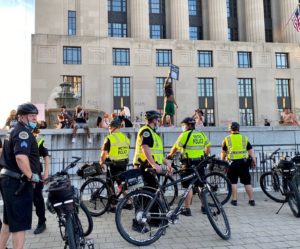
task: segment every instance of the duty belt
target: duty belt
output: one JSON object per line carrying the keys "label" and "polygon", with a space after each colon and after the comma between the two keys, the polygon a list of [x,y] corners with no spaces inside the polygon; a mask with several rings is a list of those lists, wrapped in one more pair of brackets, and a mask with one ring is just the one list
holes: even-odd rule
{"label": "duty belt", "polygon": [[5,168],[2,168],[0,172],[0,176],[7,176],[17,179],[21,179],[21,174],[15,172]]}

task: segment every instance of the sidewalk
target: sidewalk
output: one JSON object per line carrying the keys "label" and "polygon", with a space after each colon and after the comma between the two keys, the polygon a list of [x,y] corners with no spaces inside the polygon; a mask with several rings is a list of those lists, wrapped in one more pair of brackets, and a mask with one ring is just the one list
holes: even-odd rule
{"label": "sidewalk", "polygon": [[[206,215],[200,214],[199,201],[195,197],[192,209],[193,217],[180,216],[179,222],[175,225],[170,225],[165,236],[162,236],[156,243],[144,248],[177,249],[188,249],[192,248],[215,249],[271,249],[300,248],[300,220],[293,216],[287,203],[282,209],[278,215],[274,213],[279,209],[280,205],[266,198],[262,193],[255,192],[256,204],[255,208],[248,205],[248,201],[243,193],[239,193],[238,206],[234,207],[229,204],[224,205],[231,227],[231,239],[225,241],[218,237],[211,226]],[[114,220],[114,214],[109,213],[102,216],[94,218],[94,228],[93,232],[89,237],[94,239],[95,245],[95,249],[106,249],[113,248],[117,249],[138,248],[124,241],[117,231]],[[47,229],[42,235],[34,235],[32,230],[27,232],[26,249],[33,248],[39,249],[44,248],[63,248],[64,243],[61,240],[55,215],[47,212]],[[36,216],[33,214],[34,219],[33,224],[33,229],[36,224]]]}

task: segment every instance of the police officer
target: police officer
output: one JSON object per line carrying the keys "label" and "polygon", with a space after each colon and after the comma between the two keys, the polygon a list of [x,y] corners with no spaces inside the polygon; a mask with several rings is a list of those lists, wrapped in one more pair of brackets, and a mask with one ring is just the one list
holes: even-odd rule
{"label": "police officer", "polygon": [[239,133],[240,125],[236,122],[232,122],[229,126],[229,130],[231,134],[224,139],[222,145],[221,159],[224,160],[226,157],[228,161],[231,161],[231,164],[228,170],[227,175],[231,182],[232,186],[232,197],[231,204],[237,207],[237,186],[238,178],[240,178],[241,183],[244,184],[245,189],[249,199],[249,205],[255,206],[255,202],[253,198],[253,190],[251,184],[251,178],[249,170],[249,167],[256,168],[256,160],[252,146],[249,141],[247,137]]}
{"label": "police officer", "polygon": [[[177,150],[180,150],[182,167],[183,167],[183,172],[180,177],[184,177],[189,175],[194,171],[188,168],[192,167],[191,166],[199,164],[205,155],[209,155],[210,151],[210,146],[211,144],[207,137],[203,132],[195,130],[195,123],[196,123],[194,119],[190,117],[186,117],[181,123],[182,127],[182,132],[173,146],[167,157],[171,157],[175,154]],[[191,190],[188,194],[187,198],[185,199],[184,208],[181,213],[186,216],[190,216],[192,215],[190,207],[192,201],[193,191]],[[187,189],[190,184],[191,180],[182,182],[182,186]],[[198,172],[202,175],[204,175],[204,167]],[[202,205],[201,209],[204,214],[205,212],[204,208]]]}
{"label": "police officer", "polygon": [[[164,159],[163,152],[163,143],[160,137],[156,132],[159,125],[159,120],[161,116],[157,111],[148,111],[145,113],[146,125],[140,128],[138,132],[136,141],[135,152],[133,163],[136,167],[140,167],[142,171],[145,186],[150,187],[149,191],[153,191],[158,187],[154,176],[150,172],[146,170],[148,168],[155,169],[157,173],[161,173],[162,169],[161,165],[163,164],[167,165],[167,170],[171,172],[171,167],[168,161]],[[132,229],[138,232],[146,232],[148,229],[141,224],[138,224],[136,220],[133,220]],[[153,224],[159,220],[151,220],[153,226],[157,225],[159,224]],[[153,214],[157,212],[156,210],[152,210]]]}
{"label": "police officer", "polygon": [[32,103],[26,103],[18,106],[17,113],[19,116],[18,122],[15,127],[11,132],[9,138],[5,141],[2,155],[4,156],[4,160],[5,162],[0,172],[1,178],[1,188],[3,196],[4,205],[3,210],[3,224],[0,236],[0,249],[5,249],[10,233],[12,233],[12,243],[14,249],[22,249],[25,242],[25,230],[31,229],[32,217],[33,187],[33,183],[40,181],[39,173],[40,173],[38,145],[35,138],[30,131],[36,127],[38,110]]}
{"label": "police officer", "polygon": [[[36,209],[36,214],[38,217],[38,223],[35,230],[34,229],[34,234],[39,234],[43,232],[46,228],[45,206],[44,200],[42,192],[44,186],[43,182],[35,183],[35,187],[33,193],[33,202]],[[34,135],[38,144],[39,155],[44,159],[44,164],[45,166],[43,171],[43,166],[41,161],[40,164],[40,173],[44,172],[44,174],[43,175],[39,174],[40,178],[44,180],[48,178],[49,168],[49,164],[50,160],[49,157],[48,150],[45,146],[45,139],[39,136],[40,130],[36,127],[33,131],[33,135]]]}
{"label": "police officer", "polygon": [[[110,134],[105,137],[104,143],[101,150],[102,150],[100,158],[100,165],[103,171],[106,159],[109,159],[108,167],[107,172],[108,177],[117,175],[125,171],[127,167],[129,160],[128,160],[130,141],[127,136],[126,136],[120,131],[121,125],[121,120],[118,118],[114,118],[110,123],[108,128]],[[115,205],[112,205],[110,211],[114,213],[116,209]],[[117,182],[119,186],[121,183],[118,179]],[[114,188],[113,183],[110,187]]]}

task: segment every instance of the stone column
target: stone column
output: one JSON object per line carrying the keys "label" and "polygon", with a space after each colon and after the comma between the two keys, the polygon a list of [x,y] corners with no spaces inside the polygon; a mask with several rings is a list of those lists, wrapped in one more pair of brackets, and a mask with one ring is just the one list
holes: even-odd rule
{"label": "stone column", "polygon": [[226,2],[226,0],[209,0],[208,2],[209,22],[209,32],[210,40],[219,41],[226,41],[228,40],[227,36],[228,28]]}
{"label": "stone column", "polygon": [[280,15],[280,25],[281,29],[280,36],[281,37],[280,41],[286,43],[299,43],[300,41],[300,36],[299,32],[296,31],[293,25],[292,20],[289,21],[290,18],[298,4],[298,0],[286,0],[282,1],[279,1]]}
{"label": "stone column", "polygon": [[150,36],[149,31],[149,7],[148,0],[129,0],[128,3],[129,3],[130,19],[130,37],[142,39],[149,39]]}
{"label": "stone column", "polygon": [[245,11],[246,37],[246,41],[251,42],[265,42],[265,34],[264,15],[264,11],[263,0],[246,0],[245,3]]}
{"label": "stone column", "polygon": [[100,37],[107,37],[108,35],[108,8],[107,1],[99,1],[100,13],[99,12],[100,18],[99,22],[100,24],[100,31],[99,33]]}
{"label": "stone column", "polygon": [[185,40],[189,40],[189,18],[188,5],[188,1],[186,0],[173,0],[171,1],[169,7],[170,5],[171,35],[171,39]]}

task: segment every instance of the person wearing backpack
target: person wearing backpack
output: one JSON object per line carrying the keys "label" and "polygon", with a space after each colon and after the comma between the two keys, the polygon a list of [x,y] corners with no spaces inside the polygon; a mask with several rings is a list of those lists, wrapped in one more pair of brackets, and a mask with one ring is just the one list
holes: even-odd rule
{"label": "person wearing backpack", "polygon": [[[167,156],[167,158],[171,158],[179,149],[181,156],[181,161],[183,173],[181,175],[182,178],[189,175],[193,173],[191,166],[198,165],[201,161],[204,156],[210,154],[210,147],[211,143],[207,137],[204,133],[195,129],[195,121],[192,117],[187,117],[181,122],[182,132],[176,142]],[[185,199],[184,208],[181,214],[188,216],[192,216],[190,207],[192,202],[193,190],[191,190],[188,194],[187,198]],[[191,181],[187,179],[187,181],[182,182],[182,187],[187,189]],[[200,175],[204,175],[204,167],[198,171]],[[201,209],[202,213],[206,213],[204,208],[202,205]],[[199,184],[197,181],[195,185]]]}

